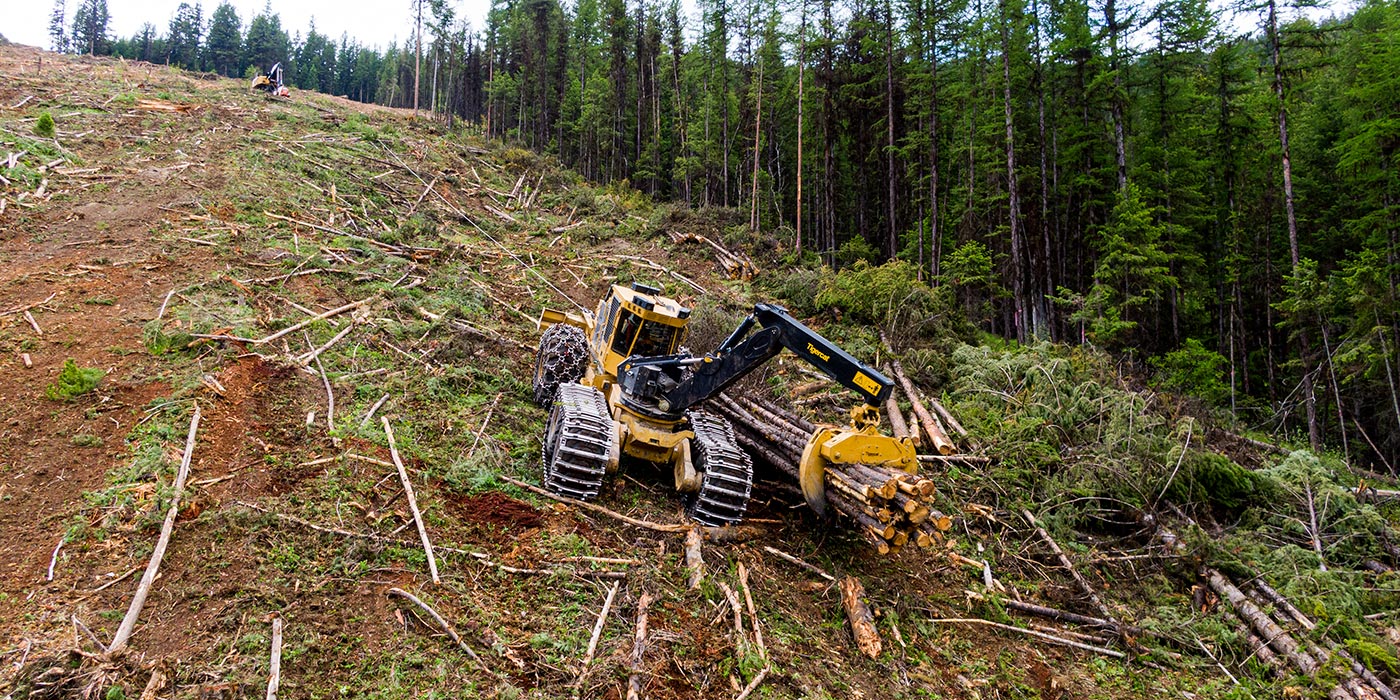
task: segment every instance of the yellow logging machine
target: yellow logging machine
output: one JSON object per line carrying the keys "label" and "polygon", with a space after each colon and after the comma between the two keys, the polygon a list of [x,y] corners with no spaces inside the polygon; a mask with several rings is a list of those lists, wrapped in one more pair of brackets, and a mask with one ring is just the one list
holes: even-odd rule
{"label": "yellow logging machine", "polygon": [[705,525],[724,525],[742,521],[753,485],[751,457],[738,447],[732,427],[725,419],[697,407],[787,348],[862,398],[866,404],[853,409],[850,426],[819,426],[807,444],[799,468],[805,499],[819,513],[825,513],[824,470],[828,464],[862,463],[914,472],[918,467],[912,440],[881,435],[877,408],[889,395],[893,382],[796,320],[778,305],[757,304],[750,315],[713,351],[697,358],[681,348],[691,311],[652,287],[634,283],[629,287],[614,285],[593,314],[545,310],[538,324],[543,328],[533,382],[535,402],[551,409],[542,443],[544,482],[555,493],[585,500],[596,498],[605,479],[616,472],[623,455],[672,467],[676,489],[686,497],[688,516]]}

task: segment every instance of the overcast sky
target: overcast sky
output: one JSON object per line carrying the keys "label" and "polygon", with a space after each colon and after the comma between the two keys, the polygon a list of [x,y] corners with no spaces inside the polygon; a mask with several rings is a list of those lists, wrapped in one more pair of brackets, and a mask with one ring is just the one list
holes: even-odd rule
{"label": "overcast sky", "polygon": [[[411,0],[283,0],[271,2],[272,11],[280,15],[283,28],[292,36],[299,31],[304,34],[314,17],[318,31],[337,40],[346,32],[362,44],[384,48],[392,41],[403,41],[412,35]],[[47,48],[49,44],[47,29],[54,0],[0,0],[0,34],[14,42]],[[111,19],[111,33],[115,38],[136,35],[144,22],[151,22],[162,35],[181,0],[107,0]],[[459,17],[470,21],[474,29],[481,30],[491,0],[448,0]],[[1327,7],[1305,11],[1316,19],[1332,14],[1346,14],[1354,9],[1357,0],[1322,0]],[[252,17],[261,11],[268,0],[231,0],[245,28]],[[1257,17],[1242,15],[1232,17],[1227,13],[1223,23],[1235,32],[1247,34],[1257,30]],[[690,18],[687,22],[693,32],[697,22],[695,0],[683,0],[682,4]],[[220,0],[203,0],[206,22]],[[67,0],[69,22],[80,0]],[[1151,43],[1145,27],[1133,42]],[[1221,7],[1234,4],[1231,0],[1211,0],[1212,6]]]}
{"label": "overcast sky", "polygon": [[[300,30],[304,35],[314,17],[318,32],[337,39],[345,32],[363,44],[384,47],[392,40],[402,41],[411,35],[411,0],[273,0],[271,9],[280,16],[283,28],[291,35]],[[54,0],[0,0],[0,35],[13,42],[48,48],[48,26]],[[107,0],[111,21],[111,33],[115,38],[135,35],[144,23],[151,22],[162,35],[181,0]],[[482,25],[491,0],[449,0],[459,16],[469,19],[475,29]],[[245,28],[252,17],[263,10],[266,0],[231,0]],[[219,0],[203,0],[203,10],[207,21]],[[69,22],[80,0],[67,0]]]}

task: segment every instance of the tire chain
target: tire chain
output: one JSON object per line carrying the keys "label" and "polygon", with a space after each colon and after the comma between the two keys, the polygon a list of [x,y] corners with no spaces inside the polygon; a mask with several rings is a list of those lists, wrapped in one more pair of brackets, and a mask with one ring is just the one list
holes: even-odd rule
{"label": "tire chain", "polygon": [[550,406],[560,385],[575,382],[583,376],[588,358],[587,338],[581,329],[565,323],[558,323],[551,326],[541,335],[533,385],[533,397],[536,404],[543,407]]}
{"label": "tire chain", "polygon": [[542,451],[545,487],[555,493],[586,501],[596,498],[604,481],[615,438],[614,422],[610,415],[603,395],[595,388],[571,382],[559,385]]}
{"label": "tire chain", "polygon": [[732,426],[725,420],[714,414],[702,411],[694,411],[687,414],[696,437],[691,444],[697,471],[702,471],[700,490],[689,503],[687,513],[692,519],[706,526],[720,526],[738,523],[743,519],[752,489],[753,469],[751,457],[738,447]]}

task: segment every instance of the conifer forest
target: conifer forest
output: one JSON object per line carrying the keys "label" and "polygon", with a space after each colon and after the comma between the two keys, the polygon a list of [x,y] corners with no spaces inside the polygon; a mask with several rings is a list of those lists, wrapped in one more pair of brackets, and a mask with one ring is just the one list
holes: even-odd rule
{"label": "conifer forest", "polygon": [[1400,2],[1381,0],[1334,6],[1251,0],[1218,5],[1196,0],[704,0],[496,0],[482,27],[469,24],[446,0],[418,0],[385,10],[408,27],[408,41],[382,48],[283,26],[272,5],[255,17],[239,17],[232,6],[183,5],[166,27],[149,24],[136,36],[111,37],[105,0],[58,1],[52,24],[54,47],[72,53],[109,54],[246,78],[281,60],[290,86],[418,111],[450,128],[479,129],[491,138],[551,155],[592,181],[635,189],[680,211],[725,213],[726,243],[766,251],[799,270],[881,268],[916,280],[969,331],[1029,344],[1041,339],[1103,348],[1162,387],[1188,394],[1247,425],[1344,453],[1356,464],[1393,473],[1400,461]]}

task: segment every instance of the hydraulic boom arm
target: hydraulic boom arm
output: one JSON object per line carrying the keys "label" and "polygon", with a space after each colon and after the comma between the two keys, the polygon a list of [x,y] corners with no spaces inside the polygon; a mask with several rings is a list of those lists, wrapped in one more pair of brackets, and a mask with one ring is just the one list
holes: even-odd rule
{"label": "hydraulic boom arm", "polygon": [[[716,395],[787,348],[845,387],[855,392],[870,406],[879,406],[889,395],[894,383],[878,371],[864,364],[794,318],[778,305],[758,304],[753,311],[715,351],[701,358],[670,356],[650,358],[630,358],[617,368],[626,393],[639,409],[651,403],[664,414],[678,414]],[[678,371],[689,367],[693,372],[682,378]]]}

